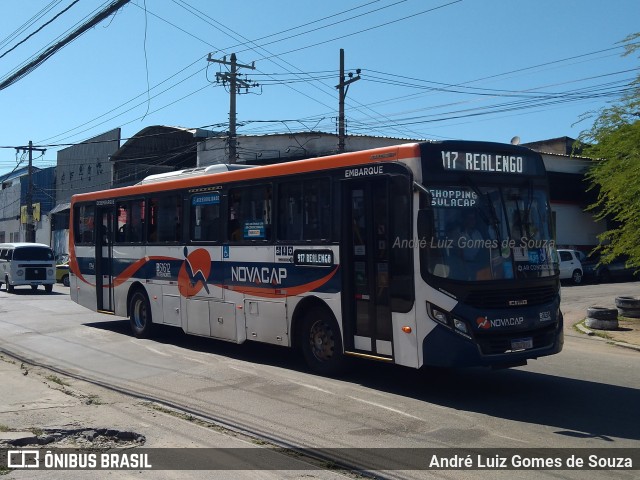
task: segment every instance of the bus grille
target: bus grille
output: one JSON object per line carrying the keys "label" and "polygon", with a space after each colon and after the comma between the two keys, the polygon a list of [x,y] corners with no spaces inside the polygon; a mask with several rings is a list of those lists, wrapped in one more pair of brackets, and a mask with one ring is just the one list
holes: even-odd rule
{"label": "bus grille", "polygon": [[27,268],[25,272],[25,280],[46,280],[46,270],[48,270],[44,267],[39,267],[35,268]]}
{"label": "bus grille", "polygon": [[507,334],[485,333],[480,334],[476,331],[476,340],[483,354],[488,355],[503,354],[511,351],[511,341],[513,340],[531,337],[533,342],[533,350],[552,346],[555,337],[556,329],[556,325],[552,325],[543,329],[519,332],[511,332]]}
{"label": "bus grille", "polygon": [[552,302],[558,294],[557,288],[552,285],[547,286],[517,289],[485,290],[471,292],[465,302],[474,307],[487,309],[502,308],[518,308],[518,307],[542,304]]}

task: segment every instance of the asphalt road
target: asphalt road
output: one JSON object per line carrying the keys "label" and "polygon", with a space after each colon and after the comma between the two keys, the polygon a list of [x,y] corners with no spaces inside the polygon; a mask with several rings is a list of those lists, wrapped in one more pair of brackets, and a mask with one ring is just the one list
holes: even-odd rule
{"label": "asphalt road", "polygon": [[[92,313],[68,300],[68,288],[56,286],[52,295],[19,288],[12,296],[0,290],[0,350],[65,374],[139,397],[153,399],[275,443],[306,447],[535,448],[640,448],[640,353],[571,333],[561,354],[531,362],[527,367],[498,371],[474,369],[439,372],[423,372],[382,364],[353,360],[350,371],[338,380],[309,374],[300,358],[288,349],[250,343],[239,345],[183,335],[179,330],[162,327],[153,341],[132,338],[127,320]],[[599,478],[635,478],[634,472],[608,472],[548,471],[518,473],[518,478]],[[592,300],[584,286],[563,289],[563,309],[579,311],[581,302]],[[472,478],[479,472],[438,472],[437,478]],[[628,295],[628,285],[614,284],[606,288],[621,288]],[[509,472],[493,472],[493,479]],[[427,474],[419,471],[416,479]]]}

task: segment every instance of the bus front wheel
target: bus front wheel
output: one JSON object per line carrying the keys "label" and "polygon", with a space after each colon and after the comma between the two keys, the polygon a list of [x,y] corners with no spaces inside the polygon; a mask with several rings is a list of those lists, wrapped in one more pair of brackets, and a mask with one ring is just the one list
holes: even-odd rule
{"label": "bus front wheel", "polygon": [[138,290],[131,297],[129,310],[130,314],[130,324],[135,337],[140,338],[147,338],[150,336],[152,325],[152,320],[150,304],[147,295],[143,291]]}
{"label": "bus front wheel", "polygon": [[314,371],[323,375],[334,375],[340,372],[344,363],[341,336],[337,323],[333,317],[322,309],[314,308],[307,313],[303,319],[301,345],[304,358],[309,367]]}

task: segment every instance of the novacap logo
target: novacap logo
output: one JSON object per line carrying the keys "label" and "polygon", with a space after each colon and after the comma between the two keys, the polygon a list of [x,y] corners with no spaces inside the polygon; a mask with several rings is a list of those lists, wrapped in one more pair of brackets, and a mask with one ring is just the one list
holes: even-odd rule
{"label": "novacap logo", "polygon": [[491,324],[487,317],[478,317],[476,321],[479,329],[489,329],[491,326]]}
{"label": "novacap logo", "polygon": [[211,259],[207,250],[203,249],[199,249],[195,250],[189,254],[186,246],[184,252],[185,259],[178,275],[178,286],[180,294],[185,297],[191,297],[195,295],[204,288],[207,293],[209,293],[207,282],[211,269]]}

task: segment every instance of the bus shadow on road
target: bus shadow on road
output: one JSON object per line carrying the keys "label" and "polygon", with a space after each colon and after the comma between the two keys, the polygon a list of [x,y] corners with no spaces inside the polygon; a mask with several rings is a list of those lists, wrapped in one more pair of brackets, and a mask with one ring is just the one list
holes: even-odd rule
{"label": "bus shadow on road", "polygon": [[[252,363],[276,366],[298,371],[305,371],[306,367],[299,356],[291,349],[273,345],[249,341],[242,344],[238,344],[213,338],[185,334],[180,328],[164,325],[154,324],[151,340],[156,343],[171,345],[188,350],[231,358]],[[86,323],[84,325],[94,328],[106,330],[128,336],[132,336],[129,319]]]}
{"label": "bus shadow on road", "polygon": [[[420,370],[356,359],[348,359],[346,372],[340,376],[340,381],[457,410],[473,412],[514,421],[553,427],[556,435],[584,439],[598,439],[598,446],[615,446],[614,437],[640,441],[640,425],[638,414],[640,407],[640,390],[633,388],[527,371],[519,369],[495,370],[478,368],[468,369],[436,369]],[[218,340],[184,334],[180,329],[159,325],[154,331],[153,342],[262,365],[274,366],[311,375],[301,357],[294,350],[261,343],[247,342],[240,345]],[[128,320],[86,323],[90,327],[132,336]]]}
{"label": "bus shadow on road", "polygon": [[589,438],[598,439],[601,447],[616,446],[613,437],[640,440],[640,423],[638,413],[640,406],[640,390],[633,388],[516,369],[494,370],[477,368],[471,369],[414,371],[389,365],[370,370],[363,364],[348,377],[353,381],[371,388],[458,410],[478,413],[504,419],[556,428],[555,435],[584,439]]}

